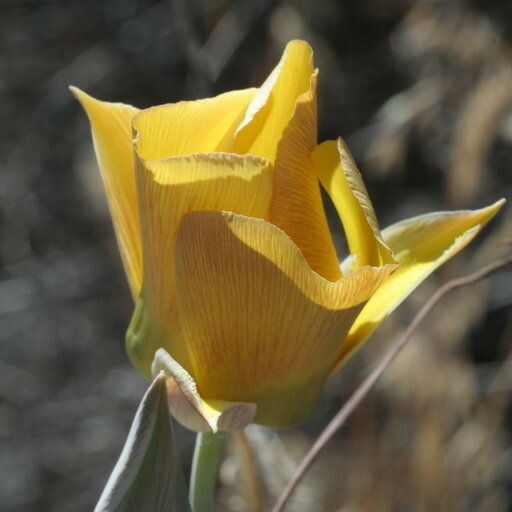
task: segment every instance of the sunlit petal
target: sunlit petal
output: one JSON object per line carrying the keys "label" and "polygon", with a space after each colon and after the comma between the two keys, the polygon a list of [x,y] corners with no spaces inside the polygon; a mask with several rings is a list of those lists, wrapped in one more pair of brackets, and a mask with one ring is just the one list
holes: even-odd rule
{"label": "sunlit petal", "polygon": [[234,151],[240,153],[249,153],[267,157],[275,163],[275,173],[274,190],[269,220],[288,234],[299,247],[312,269],[327,279],[334,281],[340,277],[341,273],[324,212],[318,181],[311,163],[310,156],[317,139],[317,104],[316,93],[318,73],[313,67],[313,53],[310,46],[303,41],[292,41],[287,45],[280,62],[256,94],[248,109],[244,120],[236,132]]}
{"label": "sunlit petal", "polygon": [[332,200],[342,222],[350,252],[353,257],[353,269],[366,265],[372,265],[376,266],[394,262],[392,253],[382,238],[376,216],[370,199],[360,173],[345,143],[340,139],[336,141],[327,141],[319,145],[313,153],[312,158],[319,179]]}
{"label": "sunlit petal", "polygon": [[[287,46],[279,63],[255,95],[248,109],[244,119],[236,132],[234,151],[238,153],[248,153],[275,160],[278,144],[293,115],[299,97],[310,89],[310,82],[313,71],[312,49],[305,41],[291,41]],[[314,128],[316,137],[316,118]]]}
{"label": "sunlit petal", "polygon": [[[138,196],[141,212],[142,241],[144,261],[142,293],[127,334],[127,348],[133,364],[142,373],[148,376],[155,351],[163,345],[178,363],[188,369],[187,348],[181,343],[179,320],[177,316],[174,264],[173,260],[177,231],[185,213],[201,210],[218,210],[227,209],[241,214],[263,217],[267,214],[272,188],[272,167],[268,161],[257,157],[218,153],[185,156],[155,161],[138,160],[137,171],[137,182]],[[165,331],[164,339],[160,338]]]}
{"label": "sunlit petal", "polygon": [[179,311],[184,340],[189,351],[190,369],[202,398],[236,402],[248,402],[257,404],[256,422],[279,427],[291,425],[307,416],[317,402],[339,346],[339,339],[345,335],[364,304],[393,269],[393,266],[365,267],[333,283],[312,272],[296,245],[283,231],[263,220],[221,212],[195,212],[185,216],[179,231],[176,247],[176,286],[179,299]]}
{"label": "sunlit petal", "polygon": [[120,103],[105,102],[97,100],[75,87],[70,87],[71,91],[80,102],[89,117],[95,150],[106,192],[109,206],[122,259],[133,296],[136,300],[140,290],[142,274],[142,264],[139,219],[135,182],[131,123],[138,110],[134,107]]}
{"label": "sunlit petal", "polygon": [[376,328],[383,319],[389,314],[429,275],[468,244],[497,212],[505,201],[501,200],[490,206],[476,211],[464,211],[442,212],[423,215],[402,221],[383,230],[382,234],[385,241],[390,247],[399,263],[399,267],[383,284],[362,310],[343,343],[338,358],[338,366],[343,363],[347,355],[356,349]]}
{"label": "sunlit petal", "polygon": [[246,110],[257,89],[247,89],[239,91],[232,91],[213,98],[182,102],[158,106],[143,110],[134,118],[133,126],[137,136],[137,150],[140,157],[146,160],[156,160],[168,157],[218,151],[230,151],[233,145],[234,133],[242,120]]}
{"label": "sunlit petal", "polygon": [[311,153],[316,144],[316,95],[317,77],[316,73],[311,76],[310,89],[298,99],[295,112],[279,143],[275,165],[274,191],[270,211],[269,220],[288,234],[298,246],[308,263],[314,271],[331,281],[335,281],[341,277],[340,267],[326,218],[318,180],[311,159]]}

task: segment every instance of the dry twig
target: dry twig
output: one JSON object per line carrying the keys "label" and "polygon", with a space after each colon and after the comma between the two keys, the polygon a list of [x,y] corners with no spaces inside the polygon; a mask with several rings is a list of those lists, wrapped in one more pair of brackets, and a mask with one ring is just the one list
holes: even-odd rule
{"label": "dry twig", "polygon": [[379,363],[357,389],[329,423],[317,439],[300,464],[291,480],[279,498],[271,512],[283,512],[292,495],[325,446],[333,436],[343,425],[356,408],[368,394],[385,371],[408,342],[413,334],[421,323],[441,300],[450,292],[456,289],[473,284],[484,279],[493,273],[512,263],[512,256],[499,260],[467,276],[451,280],[438,289],[425,304],[401,336],[396,339]]}

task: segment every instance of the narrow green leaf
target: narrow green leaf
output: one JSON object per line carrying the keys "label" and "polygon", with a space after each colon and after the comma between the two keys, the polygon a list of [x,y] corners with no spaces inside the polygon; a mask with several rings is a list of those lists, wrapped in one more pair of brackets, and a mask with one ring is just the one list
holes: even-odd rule
{"label": "narrow green leaf", "polygon": [[99,500],[94,512],[191,512],[187,497],[187,491],[176,449],[167,401],[165,377],[160,373],[151,384],[140,403],[123,449]]}

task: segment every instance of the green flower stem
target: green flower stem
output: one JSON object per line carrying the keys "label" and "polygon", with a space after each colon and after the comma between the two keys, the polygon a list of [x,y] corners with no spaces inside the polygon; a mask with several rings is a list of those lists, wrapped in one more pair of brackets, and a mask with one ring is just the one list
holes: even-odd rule
{"label": "green flower stem", "polygon": [[216,434],[205,432],[201,432],[197,434],[192,466],[189,493],[190,501],[193,512],[213,512],[215,488],[223,443],[225,437],[224,433]]}

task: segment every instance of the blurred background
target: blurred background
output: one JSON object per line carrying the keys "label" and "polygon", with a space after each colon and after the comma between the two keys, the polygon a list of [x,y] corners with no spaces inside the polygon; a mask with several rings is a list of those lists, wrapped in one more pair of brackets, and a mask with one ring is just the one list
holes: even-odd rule
{"label": "blurred background", "polygon": [[[7,512],[90,512],[119,453],[146,382],[130,368],[124,349],[124,333],[133,306],[123,274],[90,139],[88,121],[66,87],[73,83],[99,98],[140,106],[189,99],[260,84],[278,60],[287,40],[304,37],[312,44],[320,71],[319,108],[320,140],[344,136],[360,165],[382,225],[426,211],[483,206],[512,191],[512,2],[508,0],[282,0],[86,0],[3,0],[0,5],[0,225],[0,510]],[[340,512],[512,512],[512,411],[509,394],[512,387],[512,275],[510,271],[451,296],[432,315],[372,393],[330,445],[295,496],[289,511]],[[267,511],[318,433],[373,366],[379,356],[441,282],[479,267],[507,252],[512,235],[512,212],[510,205],[476,242],[419,288],[328,387],[318,412],[300,428],[279,433],[255,427],[229,441],[219,478],[218,511]],[[184,462],[189,462],[194,436],[177,425],[176,434]]]}

